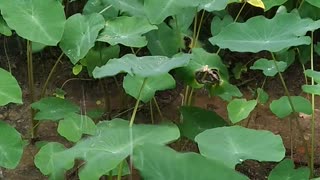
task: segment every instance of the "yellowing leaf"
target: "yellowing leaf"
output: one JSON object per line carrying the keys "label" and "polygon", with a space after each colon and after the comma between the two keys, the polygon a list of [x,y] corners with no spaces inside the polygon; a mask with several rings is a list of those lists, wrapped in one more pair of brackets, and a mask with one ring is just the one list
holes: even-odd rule
{"label": "yellowing leaf", "polygon": [[264,2],[263,4],[262,0],[243,0],[245,1],[253,6],[263,8],[261,9],[265,9]]}
{"label": "yellowing leaf", "polygon": [[72,71],[74,75],[78,75],[82,70],[82,65],[81,64],[77,64],[73,67]]}

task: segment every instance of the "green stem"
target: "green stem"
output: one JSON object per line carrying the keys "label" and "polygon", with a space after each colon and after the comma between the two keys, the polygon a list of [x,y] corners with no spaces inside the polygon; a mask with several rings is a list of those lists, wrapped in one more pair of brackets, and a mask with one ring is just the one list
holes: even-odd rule
{"label": "green stem", "polygon": [[101,14],[112,7],[112,5],[110,5],[106,7],[99,12],[99,14]]}
{"label": "green stem", "polygon": [[132,127],[134,122],[137,111],[137,110],[139,106],[141,95],[143,89],[147,78],[144,78],[143,82],[139,91],[138,97],[133,111],[130,121],[129,127]]}
{"label": "green stem", "polygon": [[183,99],[183,105],[187,105],[188,99],[189,87],[187,84],[185,91],[185,93]]}
{"label": "green stem", "polygon": [[64,87],[68,82],[77,80],[82,81],[93,81],[93,79],[89,79],[79,78],[71,78],[67,80],[61,85],[60,89],[63,89]]}
{"label": "green stem", "polygon": [[242,12],[247,2],[248,1],[244,1],[244,2],[237,15],[234,21],[234,22],[238,22],[237,21],[240,16],[240,15]]}
{"label": "green stem", "polygon": [[7,60],[8,65],[8,69],[11,74],[12,72],[12,71],[9,57],[7,51],[7,46],[6,45],[7,41],[5,37],[4,38],[3,44],[4,48],[4,52]]}
{"label": "green stem", "polygon": [[46,92],[47,87],[49,82],[51,79],[53,74],[56,69],[57,66],[64,54],[65,53],[61,53],[61,54],[56,61],[49,74],[43,86],[41,93],[41,98],[43,98]]}
{"label": "green stem", "polygon": [[193,34],[191,47],[189,51],[189,53],[190,53],[193,47],[194,42],[196,37],[197,28],[198,14],[196,10],[196,14],[194,19]]}
{"label": "green stem", "polygon": [[159,106],[157,101],[155,97],[153,97],[153,102],[154,100],[155,105],[160,116],[161,120],[164,120],[164,117]]}
{"label": "green stem", "polygon": [[192,105],[192,101],[194,90],[194,88],[191,88],[191,89],[188,99],[187,105],[190,106]]}
{"label": "green stem", "polygon": [[149,102],[150,113],[151,119],[151,123],[154,124],[154,117],[153,110],[152,101]]}
{"label": "green stem", "polygon": [[109,171],[108,180],[113,180],[112,171],[113,170]]}
{"label": "green stem", "polygon": [[178,23],[177,15],[174,16],[176,28],[176,33],[178,37],[179,41],[179,52],[183,51],[182,50],[181,46],[180,43],[181,45],[182,36],[179,24]]}
{"label": "green stem", "polygon": [[198,39],[199,39],[199,35],[201,30],[203,20],[205,12],[203,9],[199,24],[196,34],[195,39],[194,38],[192,42],[193,42],[192,48],[196,47]]}
{"label": "green stem", "polygon": [[[28,82],[30,98],[30,101],[31,105],[34,101],[35,103],[35,94],[34,96],[35,91],[34,84],[33,67],[32,50],[32,44],[28,39],[27,42],[27,64],[28,78]],[[31,131],[31,139],[34,139],[36,135],[36,128],[33,128],[37,126],[37,121],[34,120],[35,111],[30,107],[31,119],[32,124]]]}
{"label": "green stem", "polygon": [[[315,94],[311,94],[312,113],[311,130],[311,150],[310,165],[311,177],[309,178],[313,178],[314,174],[314,159],[315,141]],[[314,47],[313,43],[312,43],[311,44],[311,49],[310,53],[311,61],[311,70],[314,70],[314,55],[313,57],[314,51]],[[311,42],[312,42],[313,42],[314,36],[314,32],[311,32]],[[311,85],[315,85],[313,76],[311,79]]]}
{"label": "green stem", "polygon": [[121,180],[122,176],[122,171],[125,159],[124,161],[123,159],[119,165],[118,171],[117,180]]}
{"label": "green stem", "polygon": [[301,1],[298,8],[297,8],[299,11],[302,6],[304,2],[304,0],[301,0]]}
{"label": "green stem", "polygon": [[[309,154],[308,145],[305,139],[304,140],[303,131],[299,121],[297,117],[297,112],[294,107],[291,97],[285,82],[282,75],[276,62],[276,59],[273,53],[271,53],[271,55],[274,61],[274,64],[278,73],[283,87],[285,91],[286,95],[288,98],[289,103],[292,110],[295,115],[294,117],[297,124],[298,131],[301,138],[303,142],[304,146],[306,150],[306,156],[308,160],[309,168],[310,166],[310,158]],[[291,156],[293,156],[293,149],[291,146]],[[289,126],[291,127],[291,119],[289,122]],[[293,128],[290,128],[290,132],[291,130]]]}

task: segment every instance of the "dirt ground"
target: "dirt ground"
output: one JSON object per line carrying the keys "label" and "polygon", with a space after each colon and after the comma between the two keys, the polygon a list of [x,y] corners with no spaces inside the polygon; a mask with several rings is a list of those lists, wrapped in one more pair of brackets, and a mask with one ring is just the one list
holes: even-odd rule
{"label": "dirt ground", "polygon": [[[303,166],[307,164],[305,156],[306,151],[302,143],[303,138],[310,144],[310,118],[306,116],[298,117],[303,131],[303,137],[302,138],[297,129],[297,123],[293,123],[293,149],[290,148],[290,129],[288,123],[293,118],[279,119],[271,112],[266,104],[257,107],[247,120],[240,123],[248,128],[269,130],[282,137],[289,156],[292,149],[294,155],[294,160],[297,166]],[[11,104],[0,108],[0,119],[4,120],[12,125],[27,139],[30,133],[29,108],[30,103],[28,100],[29,96],[27,84],[27,75],[26,64],[25,55],[19,50],[8,50],[10,64],[12,68],[12,73],[17,79],[23,91],[24,105],[18,105]],[[81,106],[84,112],[96,108],[104,108],[105,103],[97,104],[97,101],[104,102],[105,98],[104,93],[97,81],[85,81],[75,80],[65,84],[64,89],[67,93],[67,98]],[[33,145],[28,145],[25,150],[21,161],[18,167],[14,170],[4,170],[0,171],[0,179],[11,180],[39,180],[48,179],[33,165],[33,158],[38,149]],[[53,51],[46,54],[36,54],[34,59],[35,65],[36,92],[40,92],[43,83],[55,61],[54,57],[58,57],[60,54]],[[179,90],[169,91],[158,95],[159,102],[162,110],[165,114],[166,118],[175,121],[179,119],[178,108],[181,103],[180,88],[176,88]],[[266,178],[276,163],[262,163],[251,161],[247,161],[237,166],[237,170],[245,174],[253,180],[262,180]],[[194,105],[204,108],[216,111],[221,117],[227,118],[226,103],[217,97],[209,98],[206,93],[200,92],[195,94]],[[52,94],[56,88],[61,86],[67,79],[74,78],[72,74],[71,67],[66,57],[59,66],[49,86],[47,94]],[[284,75],[291,94],[291,95],[297,95],[302,93],[300,87],[304,82],[300,65],[296,65],[287,71]],[[68,145],[66,140],[58,136],[56,131],[57,125],[46,121],[39,126],[39,137],[41,141],[57,141]],[[116,87],[114,81],[108,82],[111,106],[109,108],[112,113],[107,115],[111,117],[118,115],[123,109],[120,109],[121,105],[122,97],[119,96],[121,89]],[[276,99],[285,94],[278,78],[267,79],[265,89],[272,99]],[[248,87],[255,88],[261,81],[261,76],[257,76],[254,80],[247,84],[240,86],[241,90],[247,98],[252,98]],[[320,143],[316,144],[316,159],[315,161],[318,175],[319,175],[320,159]],[[8,69],[7,59],[4,53],[0,53],[0,67]],[[316,116],[316,139],[320,139],[320,116]],[[142,108],[138,116],[138,121],[148,116],[146,108]],[[190,142],[185,150],[196,151],[196,145]],[[133,103],[128,103],[127,109],[133,108]],[[316,99],[316,104],[320,104],[320,99]],[[75,179],[72,174],[67,179]]]}

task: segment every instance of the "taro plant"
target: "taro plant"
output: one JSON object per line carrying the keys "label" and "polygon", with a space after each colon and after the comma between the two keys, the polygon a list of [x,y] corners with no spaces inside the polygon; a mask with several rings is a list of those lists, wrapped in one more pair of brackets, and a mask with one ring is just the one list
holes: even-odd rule
{"label": "taro plant", "polygon": [[[310,0],[305,1],[229,0],[214,1],[204,0],[164,0],[160,1],[146,0],[87,0],[83,8],[67,17],[65,11],[72,1],[63,2],[54,0],[3,0],[0,4],[1,15],[0,22],[0,33],[10,35],[12,30],[26,40],[28,78],[31,103],[31,139],[35,138],[38,124],[46,120],[58,123],[58,133],[71,143],[67,145],[56,142],[48,142],[41,147],[34,158],[35,166],[45,175],[52,179],[65,179],[69,170],[79,170],[79,179],[98,179],[103,176],[120,179],[125,175],[132,174],[133,167],[138,170],[141,178],[149,179],[250,179],[235,170],[235,166],[247,160],[280,162],[269,175],[270,180],[295,178],[306,179],[314,176],[315,122],[315,108],[314,95],[318,94],[319,73],[314,71],[313,50],[313,33],[320,28],[319,16],[309,14],[307,10],[318,13],[319,2]],[[120,78],[125,93],[133,97],[136,101],[130,118],[115,118],[95,123],[92,117],[80,111],[80,107],[65,98],[47,96],[46,89],[64,55],[69,59],[75,76],[85,69],[89,76],[102,82],[107,78]],[[294,169],[293,158],[293,138],[292,133],[290,140],[291,160],[285,159],[285,148],[280,136],[264,130],[254,130],[241,126],[241,121],[245,120],[260,104],[270,104],[270,109],[278,118],[284,118],[292,114],[295,120],[290,120],[288,127],[293,132],[292,123],[296,123],[307,152],[310,147],[303,137],[302,129],[298,119],[298,113],[312,115],[311,142],[311,152],[306,153],[309,168]],[[152,125],[135,123],[139,105],[153,102],[157,103],[155,96],[156,92],[175,88],[177,80],[184,83],[180,110],[181,118],[175,123],[166,120],[157,125],[151,117]],[[256,88],[256,96],[247,99],[238,87],[232,83],[232,78],[241,79],[242,65],[238,63],[231,74],[224,55],[232,52],[247,53],[255,53],[259,58],[247,61],[248,70],[260,70],[265,77],[263,83]],[[43,46],[56,46],[62,51],[44,83],[39,97],[35,97],[32,52],[37,43]],[[303,86],[304,91],[311,94],[311,102],[305,97],[290,94],[285,80],[282,75],[293,63],[296,51],[304,70],[308,58],[303,57],[303,48],[310,49],[311,69],[305,71],[305,76],[312,78],[311,83]],[[6,138],[0,138],[0,146],[5,152],[0,160],[1,167],[13,168],[18,164],[24,144],[18,132],[4,122],[0,124]],[[15,79],[7,72],[0,69],[1,84],[0,91],[1,98],[0,105],[5,105],[10,102],[21,103],[21,92]],[[196,92],[203,89],[212,97],[218,97],[227,102],[226,110],[229,117],[224,118],[213,111],[193,106]],[[284,92],[283,96],[270,102],[267,93],[264,89],[268,78],[273,78],[279,76]],[[182,153],[165,145],[181,139],[182,135],[198,146],[199,153],[189,152]],[[249,15],[245,13],[246,8],[255,8],[262,15]],[[157,106],[159,114],[167,115]],[[210,33],[205,32],[207,25]],[[234,4],[241,4],[239,8]]]}
{"label": "taro plant", "polygon": [[[0,146],[2,152],[0,158],[0,167],[2,168],[15,169],[19,163],[22,156],[24,146],[26,145],[26,142],[22,140],[22,138],[20,134],[17,130],[2,119],[1,119],[0,123],[0,127],[2,134],[0,138]],[[13,103],[22,104],[22,93],[18,83],[14,77],[8,72],[0,67],[0,94],[0,105],[3,106],[9,103]]]}

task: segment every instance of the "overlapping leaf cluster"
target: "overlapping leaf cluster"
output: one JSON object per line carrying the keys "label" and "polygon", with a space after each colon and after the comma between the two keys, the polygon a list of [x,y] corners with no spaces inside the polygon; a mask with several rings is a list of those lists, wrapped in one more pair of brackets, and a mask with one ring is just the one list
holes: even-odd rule
{"label": "overlapping leaf cluster", "polygon": [[[301,48],[312,43],[307,33],[320,28],[320,15],[308,16],[307,8],[319,8],[318,1],[307,0],[299,9],[290,8],[290,1],[250,0],[244,1],[230,0],[88,0],[82,12],[66,17],[61,0],[1,0],[0,5],[1,14],[0,23],[0,33],[9,37],[14,30],[21,38],[46,46],[58,46],[76,67],[78,74],[84,66],[92,78],[105,78],[124,73],[123,86],[127,94],[146,103],[152,99],[157,91],[167,90],[175,87],[175,79],[172,74],[177,75],[192,90],[206,88],[212,96],[218,96],[228,102],[227,108],[229,120],[225,120],[214,112],[194,107],[187,106],[181,107],[181,120],[178,126],[172,124],[152,125],[135,124],[130,128],[127,120],[115,119],[96,124],[88,117],[79,113],[79,108],[66,100],[49,97],[35,103],[31,106],[37,110],[36,119],[59,121],[58,133],[76,144],[69,149],[58,143],[52,142],[43,146],[35,158],[35,163],[42,173],[53,179],[62,179],[66,171],[74,167],[76,158],[83,160],[84,164],[79,173],[80,179],[96,179],[114,172],[118,165],[130,156],[134,166],[145,179],[249,179],[236,171],[234,166],[248,159],[280,162],[286,156],[281,137],[266,131],[251,130],[234,124],[246,119],[257,105],[268,103],[268,94],[261,88],[257,88],[257,98],[245,99],[237,87],[229,82],[231,76],[221,54],[211,51],[216,48],[226,52],[231,51],[256,53],[264,51],[271,56],[256,60],[249,69],[262,70],[264,75],[272,77],[286,70],[293,62],[292,48]],[[23,142],[17,131],[1,121],[0,128],[3,133],[12,139],[0,138],[0,146],[4,151],[0,157],[0,167],[13,168],[17,165],[22,154]],[[279,119],[298,112],[312,114],[311,103],[303,97],[286,95],[270,103],[270,109]],[[0,68],[0,105],[5,105],[10,102],[22,103],[20,87],[12,75]],[[240,3],[261,8],[266,12],[276,6],[285,4],[288,10],[281,6],[271,19],[261,15],[239,21],[231,16],[225,8],[235,3]],[[303,178],[308,177],[310,171],[303,169],[294,170],[290,161],[285,160],[274,169],[268,179],[274,180],[290,178],[292,174],[283,172],[292,172]],[[176,140],[180,137],[180,133],[198,144],[200,153],[181,153],[164,146]],[[198,40],[197,29],[198,15],[202,12],[215,17],[211,21],[211,35],[207,35],[204,41],[210,43],[207,48]],[[209,73],[216,72],[217,83],[201,83]],[[303,87],[304,91],[313,94],[320,94],[318,84]],[[319,75],[314,71],[307,71],[306,74],[317,81]],[[132,53],[119,56],[122,48],[132,49]],[[184,37],[191,38],[191,43],[185,46]],[[144,56],[137,54],[141,49],[146,52]]]}

